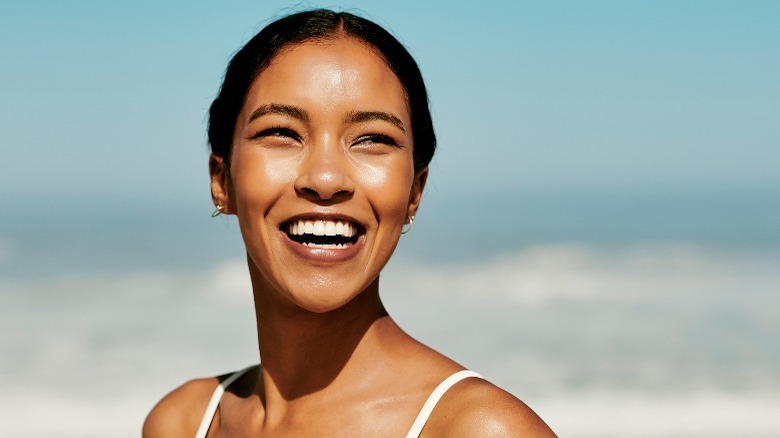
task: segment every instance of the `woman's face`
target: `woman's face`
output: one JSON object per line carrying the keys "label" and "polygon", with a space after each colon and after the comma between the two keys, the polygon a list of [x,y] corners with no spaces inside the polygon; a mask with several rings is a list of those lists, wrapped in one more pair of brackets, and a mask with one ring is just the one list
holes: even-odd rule
{"label": "woman's face", "polygon": [[301,43],[282,50],[251,86],[236,123],[229,175],[217,169],[212,175],[215,200],[227,206],[228,212],[237,214],[246,248],[260,278],[255,278],[257,293],[269,293],[310,311],[323,312],[341,307],[374,283],[396,246],[402,226],[416,210],[428,170],[414,173],[412,128],[405,93],[396,76],[370,47],[355,39],[345,37],[327,41]]}

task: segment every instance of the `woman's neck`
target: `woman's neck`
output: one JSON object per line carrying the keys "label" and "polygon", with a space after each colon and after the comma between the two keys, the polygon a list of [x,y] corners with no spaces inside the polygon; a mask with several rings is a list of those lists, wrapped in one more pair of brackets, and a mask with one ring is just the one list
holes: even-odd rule
{"label": "woman's neck", "polygon": [[[259,350],[262,361],[262,379],[258,383],[256,389],[267,408],[269,402],[291,403],[308,394],[319,393],[339,383],[334,383],[339,375],[358,373],[379,349],[372,340],[374,336],[367,335],[380,319],[387,316],[378,294],[378,278],[365,290],[342,307],[325,313],[314,313],[298,307],[271,291],[261,289],[268,286],[257,280],[255,271],[253,279]],[[363,379],[345,378],[339,382],[359,382]],[[386,322],[381,326],[396,326],[386,317]],[[340,388],[342,392],[350,389]]]}

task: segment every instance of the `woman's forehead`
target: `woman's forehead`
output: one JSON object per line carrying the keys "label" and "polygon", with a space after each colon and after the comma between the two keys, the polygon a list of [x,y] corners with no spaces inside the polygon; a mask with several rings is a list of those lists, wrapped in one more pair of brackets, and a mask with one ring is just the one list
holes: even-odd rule
{"label": "woman's forehead", "polygon": [[260,75],[256,78],[247,95],[246,103],[247,107],[271,103],[287,103],[297,105],[335,107],[349,105],[380,107],[402,113],[398,115],[408,123],[409,118],[406,94],[399,80],[376,50],[359,40],[347,36],[333,39],[308,41],[292,45],[279,52]]}

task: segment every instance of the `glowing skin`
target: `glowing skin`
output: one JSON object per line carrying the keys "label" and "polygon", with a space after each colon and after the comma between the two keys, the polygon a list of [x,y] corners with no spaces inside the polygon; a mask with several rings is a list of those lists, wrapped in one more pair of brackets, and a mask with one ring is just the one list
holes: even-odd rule
{"label": "glowing skin", "polygon": [[[298,44],[281,51],[251,86],[236,124],[229,174],[217,172],[212,179],[216,182],[215,199],[223,196],[229,212],[237,215],[250,260],[256,296],[267,305],[293,306],[318,313],[340,308],[365,291],[376,293],[378,275],[395,249],[402,225],[416,212],[427,172],[414,173],[412,128],[404,90],[393,73],[376,53],[358,40],[346,37],[333,40]],[[303,245],[290,239],[291,224],[302,221],[348,222],[360,231],[354,241],[342,248],[335,245]]]}

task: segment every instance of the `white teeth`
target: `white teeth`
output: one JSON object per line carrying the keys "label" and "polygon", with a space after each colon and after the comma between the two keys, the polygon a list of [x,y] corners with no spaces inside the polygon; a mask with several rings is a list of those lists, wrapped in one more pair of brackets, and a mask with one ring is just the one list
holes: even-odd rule
{"label": "white teeth", "polygon": [[288,232],[293,235],[297,235],[310,234],[320,236],[336,236],[353,237],[356,233],[356,226],[349,222],[343,221],[315,220],[317,221],[307,220],[298,220],[290,223]]}
{"label": "white teeth", "polygon": [[336,224],[333,222],[328,221],[330,222],[325,223],[324,226],[324,231],[326,236],[335,236],[336,234]]}
{"label": "white teeth", "polygon": [[314,247],[326,249],[335,249],[333,248],[339,249],[344,248],[347,246],[344,244],[316,244],[308,242],[305,242],[301,245],[308,247]]}

